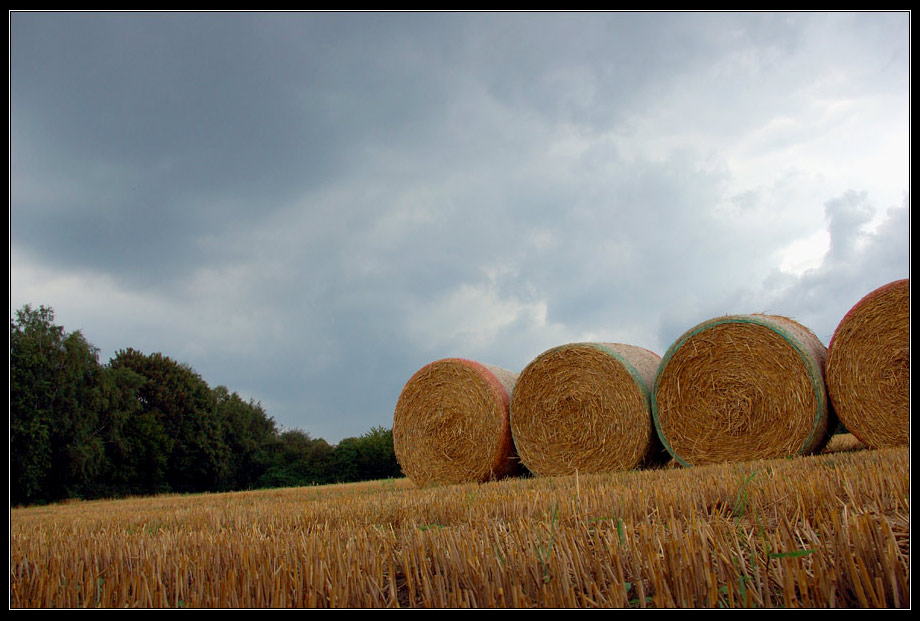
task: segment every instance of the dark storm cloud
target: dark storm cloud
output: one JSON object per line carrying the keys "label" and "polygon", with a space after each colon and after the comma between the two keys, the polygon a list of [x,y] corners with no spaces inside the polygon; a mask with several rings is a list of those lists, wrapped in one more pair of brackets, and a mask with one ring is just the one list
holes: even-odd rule
{"label": "dark storm cloud", "polygon": [[[249,226],[298,199],[345,179],[357,184],[387,171],[365,169],[367,160],[378,155],[408,162],[398,173],[407,181],[442,167],[467,168],[474,162],[537,148],[540,136],[526,136],[527,125],[498,127],[483,118],[482,104],[546,122],[568,121],[596,128],[614,126],[672,76],[692,71],[695,64],[725,42],[735,18],[637,14],[581,15],[205,14],[52,14],[14,14],[11,23],[12,200],[18,242],[46,261],[110,271],[122,265],[124,279],[149,284],[172,279],[191,263],[224,259],[234,248],[216,248],[201,241]],[[767,32],[772,41],[792,41],[794,30],[778,17],[755,16],[743,33]]]}
{"label": "dark storm cloud", "polygon": [[410,50],[403,58],[375,55],[379,47],[393,46],[393,34],[374,28],[381,21],[336,16],[25,14],[12,19],[11,104],[14,185],[12,195],[17,240],[45,259],[110,271],[120,265],[141,281],[171,280],[189,262],[207,261],[196,242],[201,238],[248,226],[318,188],[334,183],[363,160],[362,144],[411,134],[426,124],[437,104],[413,80]]}

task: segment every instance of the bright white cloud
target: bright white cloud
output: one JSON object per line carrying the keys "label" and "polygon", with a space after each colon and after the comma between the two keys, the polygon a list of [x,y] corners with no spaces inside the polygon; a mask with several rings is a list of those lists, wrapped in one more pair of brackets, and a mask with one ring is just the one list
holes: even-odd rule
{"label": "bright white cloud", "polygon": [[818,231],[806,237],[795,241],[781,251],[781,262],[778,268],[783,272],[799,276],[809,270],[820,266],[830,246],[830,234],[826,231]]}

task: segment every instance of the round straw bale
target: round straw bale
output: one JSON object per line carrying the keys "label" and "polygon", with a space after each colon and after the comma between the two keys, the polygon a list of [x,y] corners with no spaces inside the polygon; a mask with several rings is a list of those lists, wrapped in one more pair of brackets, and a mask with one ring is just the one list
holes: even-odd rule
{"label": "round straw bale", "polygon": [[651,351],[630,345],[609,343],[576,343],[553,348],[536,357],[522,372],[512,394],[511,413],[512,434],[521,461],[532,473],[549,476],[630,469],[656,462],[656,457],[666,456],[656,434],[650,413],[649,396],[660,358]]}
{"label": "round straw bale", "polygon": [[509,419],[510,395],[518,374],[497,367],[459,358],[448,358],[428,364],[413,375],[405,386],[398,400],[394,415],[393,436],[395,456],[404,473],[417,484],[481,482],[516,474],[520,471],[520,463],[514,450]]}
{"label": "round straw bale", "polygon": [[866,445],[875,448],[909,444],[910,418],[910,301],[909,278],[887,284],[867,294],[845,315],[835,331],[828,349],[827,372],[827,389],[835,410],[846,429]]}
{"label": "round straw bale", "polygon": [[827,397],[824,380],[825,347],[811,331],[791,319],[772,315],[733,315],[703,322],[682,335],[665,353],[653,386],[652,413],[661,441],[677,461],[686,466],[720,462],[777,458],[817,452],[826,444],[835,422]]}

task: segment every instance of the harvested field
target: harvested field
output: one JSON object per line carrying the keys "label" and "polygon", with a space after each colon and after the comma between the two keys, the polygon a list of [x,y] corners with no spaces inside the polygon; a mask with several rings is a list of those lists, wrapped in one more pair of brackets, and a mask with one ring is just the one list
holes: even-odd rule
{"label": "harvested field", "polygon": [[72,607],[257,608],[496,607],[739,608],[910,607],[910,466],[907,446],[732,464],[561,477],[520,478],[488,483],[418,487],[406,479],[282,490],[85,502],[10,510],[10,607]]}
{"label": "harvested field", "polygon": [[733,315],[706,321],[688,331],[673,344],[663,358],[654,385],[651,408],[659,436],[671,454],[683,465],[691,465],[773,458],[814,453],[825,445],[836,421],[829,406],[824,381],[825,348],[811,331],[790,319],[773,315]]}
{"label": "harvested field", "polygon": [[650,412],[649,393],[660,358],[651,351],[630,345],[610,343],[576,343],[553,348],[536,357],[522,372],[512,394],[511,413],[512,434],[518,454],[526,467],[535,474],[552,476],[566,474],[624,470],[660,463],[667,454],[658,439]]}
{"label": "harvested field", "polygon": [[890,283],[871,292],[859,301],[840,322],[829,345],[827,364],[827,389],[837,414],[848,430],[866,444],[873,447],[895,446],[909,443],[910,437],[910,287],[908,279]]}
{"label": "harvested field", "polygon": [[478,482],[498,479],[521,472],[520,463],[515,452],[510,429],[509,412],[511,393],[518,374],[493,366],[458,358],[451,358],[434,362],[420,369],[407,383],[400,396],[394,413],[393,436],[396,457],[404,473],[418,484]]}

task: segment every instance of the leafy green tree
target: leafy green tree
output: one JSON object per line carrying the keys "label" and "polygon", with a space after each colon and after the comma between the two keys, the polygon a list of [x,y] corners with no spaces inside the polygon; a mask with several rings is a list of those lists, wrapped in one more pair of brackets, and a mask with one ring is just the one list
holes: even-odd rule
{"label": "leafy green tree", "polygon": [[54,474],[52,490],[56,497],[84,496],[88,485],[100,474],[104,460],[104,446],[105,422],[99,415],[103,368],[98,361],[98,350],[87,342],[80,332],[73,332],[64,339],[64,361],[60,371],[59,396],[56,413],[56,422],[52,437],[54,459],[52,465]]}
{"label": "leafy green tree", "polygon": [[323,439],[313,439],[307,432],[297,429],[292,429],[281,432],[271,446],[271,464],[265,473],[258,481],[258,487],[288,487],[329,483],[333,481],[332,470],[333,448]]}
{"label": "leafy green tree", "polygon": [[[202,378],[187,365],[178,363],[158,352],[148,356],[130,348],[116,353],[109,366],[115,369],[129,369],[144,379],[138,390],[138,397],[145,420],[146,430],[164,441],[160,447],[166,454],[165,482],[170,490],[183,492],[213,491],[222,488],[230,469],[231,454],[224,440],[224,430],[218,415],[215,396]],[[159,424],[163,433],[155,428]],[[150,454],[151,459],[159,456]]]}
{"label": "leafy green tree", "polygon": [[52,461],[51,435],[54,415],[53,411],[56,388],[56,362],[64,339],[63,328],[53,325],[54,315],[52,310],[43,306],[36,310],[26,306],[16,313],[16,320],[10,324],[10,467],[11,503],[16,504],[47,500],[46,492]]}
{"label": "leafy green tree", "polygon": [[389,428],[376,427],[360,437],[345,438],[335,447],[298,429],[280,432],[259,403],[245,401],[222,385],[212,390],[194,370],[158,352],[148,356],[130,348],[117,352],[106,367],[98,363],[98,352],[79,331],[68,333],[55,323],[51,308],[24,306],[16,315],[10,326],[10,497],[13,504],[44,502],[75,496],[99,497],[177,491],[192,492],[332,483],[400,476]]}
{"label": "leafy green tree", "polygon": [[17,311],[15,321],[11,321],[10,344],[10,462],[11,502],[16,503],[43,502],[83,494],[91,480],[99,474],[104,462],[104,423],[98,416],[101,391],[102,368],[98,362],[98,350],[87,342],[79,331],[67,334],[62,327],[54,324],[54,311],[41,305],[37,310],[28,305]]}
{"label": "leafy green tree", "polygon": [[308,455],[308,468],[305,473],[306,474],[310,484],[326,484],[334,482],[334,478],[332,464],[334,452],[334,448],[324,438],[318,438],[313,440],[310,451]]}
{"label": "leafy green tree", "polygon": [[334,480],[337,482],[349,482],[361,480],[360,462],[360,439],[353,437],[343,438],[334,448],[333,461],[333,466]]}
{"label": "leafy green tree", "polygon": [[254,486],[271,464],[271,446],[276,437],[277,431],[274,420],[266,414],[261,405],[250,400],[248,403],[242,400],[237,393],[230,393],[225,386],[219,386],[213,390],[218,415],[224,430],[224,441],[232,458],[224,487],[228,489],[248,489]]}
{"label": "leafy green tree", "polygon": [[96,496],[121,496],[135,494],[150,494],[169,490],[166,477],[169,454],[173,444],[156,413],[144,408],[140,396],[140,391],[147,379],[124,365],[111,365],[105,368],[101,415],[105,419],[107,432],[105,436],[105,467],[94,491]]}
{"label": "leafy green tree", "polygon": [[335,448],[334,463],[335,479],[340,482],[384,479],[403,476],[395,457],[392,436],[392,430],[384,427],[375,427],[360,437],[351,437],[343,439]]}
{"label": "leafy green tree", "polygon": [[400,467],[396,459],[391,429],[378,426],[358,438],[358,469],[359,477],[363,480],[373,480],[403,476]]}

